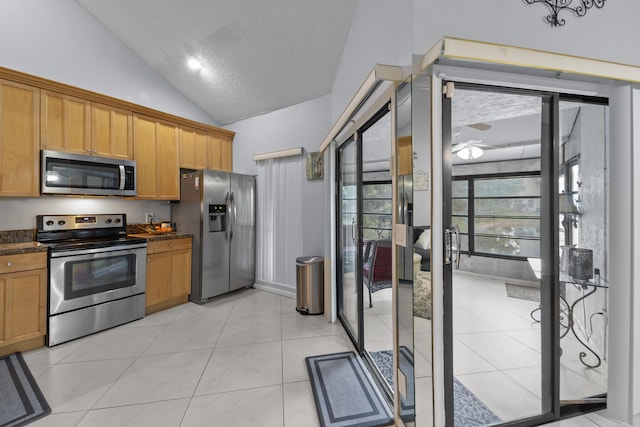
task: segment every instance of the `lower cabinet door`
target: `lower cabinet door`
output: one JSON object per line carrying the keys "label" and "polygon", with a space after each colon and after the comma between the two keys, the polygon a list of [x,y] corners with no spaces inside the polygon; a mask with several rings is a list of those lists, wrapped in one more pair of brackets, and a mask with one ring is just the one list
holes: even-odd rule
{"label": "lower cabinet door", "polygon": [[149,255],[147,256],[146,307],[163,302],[169,299],[171,295],[171,254],[168,252]]}
{"label": "lower cabinet door", "polygon": [[46,303],[47,269],[40,269],[0,275],[0,345],[9,345],[46,335]]}

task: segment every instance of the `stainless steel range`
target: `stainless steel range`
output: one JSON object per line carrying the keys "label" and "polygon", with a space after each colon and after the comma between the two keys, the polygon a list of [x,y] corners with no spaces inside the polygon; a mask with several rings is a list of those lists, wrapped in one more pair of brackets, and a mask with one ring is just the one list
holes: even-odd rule
{"label": "stainless steel range", "polygon": [[37,241],[49,245],[49,278],[48,345],[52,346],[144,317],[146,278],[146,239],[128,237],[126,231],[126,214],[100,214],[96,215],[37,215]]}

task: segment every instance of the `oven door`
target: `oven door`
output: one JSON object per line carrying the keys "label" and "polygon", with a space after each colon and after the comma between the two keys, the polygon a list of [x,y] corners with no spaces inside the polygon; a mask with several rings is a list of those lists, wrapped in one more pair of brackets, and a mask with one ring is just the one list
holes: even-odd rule
{"label": "oven door", "polygon": [[50,256],[50,288],[49,315],[54,315],[107,302],[145,293],[146,285],[146,243],[138,245],[120,246],[100,248],[85,250],[63,251],[51,251]]}

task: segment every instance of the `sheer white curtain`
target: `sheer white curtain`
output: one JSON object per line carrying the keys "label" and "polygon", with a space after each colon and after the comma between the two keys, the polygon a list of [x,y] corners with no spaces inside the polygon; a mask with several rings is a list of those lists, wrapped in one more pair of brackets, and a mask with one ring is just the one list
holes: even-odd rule
{"label": "sheer white curtain", "polygon": [[304,178],[304,156],[271,159],[258,162],[257,201],[257,241],[256,280],[265,284],[283,285],[295,291],[296,279],[295,262],[296,258],[302,255],[303,242],[302,237],[303,232],[302,221],[302,182]]}

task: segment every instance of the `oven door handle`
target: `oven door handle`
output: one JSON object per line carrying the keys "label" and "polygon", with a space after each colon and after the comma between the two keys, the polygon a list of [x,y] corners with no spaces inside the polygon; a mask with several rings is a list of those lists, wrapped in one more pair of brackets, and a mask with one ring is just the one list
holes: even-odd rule
{"label": "oven door handle", "polygon": [[88,249],[78,249],[66,251],[50,251],[50,258],[73,257],[80,257],[86,255],[124,251],[131,251],[139,249],[146,249],[148,243],[142,243],[138,244],[125,246],[116,246],[104,247]]}

